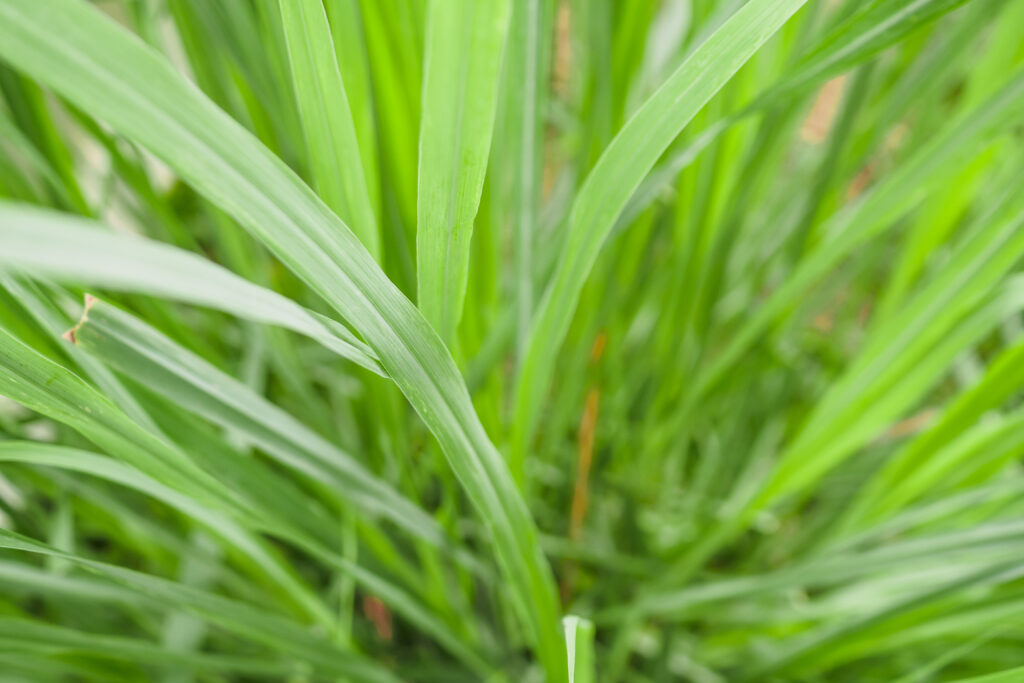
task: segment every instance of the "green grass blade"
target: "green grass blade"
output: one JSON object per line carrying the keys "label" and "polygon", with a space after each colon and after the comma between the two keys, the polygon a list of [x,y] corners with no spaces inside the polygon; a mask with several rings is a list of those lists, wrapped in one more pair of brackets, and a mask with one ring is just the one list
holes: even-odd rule
{"label": "green grass blade", "polygon": [[534,305],[534,251],[539,220],[538,211],[544,162],[543,127],[548,101],[545,85],[550,76],[551,49],[550,38],[555,4],[549,0],[529,0],[513,3],[506,54],[503,66],[503,86],[495,126],[490,181],[493,191],[491,212],[493,227],[512,234],[515,283],[517,353],[524,352]]}
{"label": "green grass blade", "polygon": [[0,621],[0,645],[3,649],[29,655],[37,661],[52,657],[86,657],[103,661],[109,666],[111,661],[132,662],[170,670],[182,670],[209,675],[234,673],[238,675],[283,677],[294,671],[294,666],[279,660],[238,656],[203,654],[175,651],[151,641],[121,636],[111,636],[47,624],[26,619],[2,617]]}
{"label": "green grass blade", "polygon": [[301,307],[285,297],[240,278],[229,271],[192,253],[132,235],[114,233],[89,220],[19,204],[0,202],[0,267],[5,266],[50,279],[124,291],[143,293],[216,309],[250,320],[281,326],[312,338],[343,357],[378,373],[382,372],[373,352],[342,325]]}
{"label": "green grass blade", "polygon": [[574,616],[568,616],[563,619],[569,663],[569,683],[594,683],[596,679],[594,652],[594,624],[589,620]]}
{"label": "green grass blade", "polygon": [[132,422],[108,400],[66,369],[32,350],[0,328],[0,392],[23,405],[71,426],[95,443],[145,472],[182,490],[191,490],[200,500],[228,502],[234,497],[215,481],[184,454]]}
{"label": "green grass blade", "polygon": [[107,457],[77,449],[31,442],[6,441],[0,444],[0,462],[31,464],[59,468],[93,476],[141,493],[151,498],[162,502],[202,525],[250,561],[248,565],[251,571],[273,586],[281,588],[308,614],[326,627],[333,628],[333,617],[305,584],[286,568],[280,557],[269,551],[265,545],[223,513],[206,507],[188,495],[163,484],[130,466]]}
{"label": "green grass blade", "polygon": [[911,473],[925,466],[929,459],[963,432],[978,422],[985,413],[997,408],[1024,385],[1024,340],[1019,340],[992,360],[985,375],[976,384],[960,394],[943,412],[933,425],[891,457],[884,467],[875,475],[858,506],[858,513],[871,518],[886,507],[885,499],[896,495],[912,497],[914,492],[900,488],[899,484]]}
{"label": "green grass blade", "polygon": [[[135,422],[152,432],[158,433],[159,429],[138,401],[108,369],[87,354],[76,351],[74,347],[66,347],[75,363],[99,388],[109,398]],[[30,283],[24,282],[0,272],[0,285],[14,296],[19,302],[54,339],[61,339],[71,325],[68,317],[62,312],[57,312],[54,306],[45,300],[42,292]]]}
{"label": "green grass blade", "polygon": [[321,0],[281,0],[279,4],[288,47],[296,93],[312,164],[314,184],[323,199],[355,233],[374,257],[380,259],[380,239],[377,221],[369,193],[354,123],[345,87],[339,69],[326,13]]}
{"label": "green grass blade", "polygon": [[[112,455],[179,491],[185,492],[203,504],[232,515],[248,527],[271,532],[296,543],[330,545],[337,538],[332,519],[290,480],[278,477],[268,468],[217,443],[216,438],[209,434],[202,445],[167,441],[134,423],[108,400],[66,369],[36,353],[0,328],[0,391],[10,398],[74,429]],[[276,507],[268,508],[259,503],[265,500],[276,500]]]}
{"label": "green grass blade", "polygon": [[[427,633],[477,672],[487,671],[489,667],[479,654],[457,637],[451,628],[428,610],[420,601],[390,581],[342,557],[298,523],[289,518],[286,502],[278,491],[249,487],[245,492],[259,500],[275,500],[275,505],[246,513],[235,510],[228,510],[248,532],[196,494],[195,487],[179,492],[132,471],[114,465],[97,464],[96,475],[141,491],[168,504],[200,522],[255,561],[273,560],[251,534],[251,530],[267,531],[320,559],[340,571],[351,576],[370,593],[377,596],[399,615]],[[0,460],[5,456],[12,461],[28,461],[75,469],[75,463],[55,460],[53,450],[34,444],[30,447],[13,444],[0,451]],[[286,572],[268,563],[260,572],[282,581],[284,588],[293,594],[302,606],[319,618],[324,618],[323,606],[311,606],[300,584]],[[76,451],[61,449],[56,456],[76,455]],[[95,461],[86,456],[81,458],[82,467]]]}
{"label": "green grass blade", "polygon": [[1013,121],[1024,103],[1024,71],[1013,74],[1003,87],[981,105],[962,114],[918,149],[916,153],[883,179],[866,197],[835,214],[828,220],[831,225],[819,227],[819,233],[836,235],[803,260],[782,286],[771,297],[731,338],[725,347],[701,373],[694,395],[702,396],[715,387],[738,361],[781,315],[792,308],[802,295],[847,256],[852,250],[893,225],[894,221],[918,205],[936,185],[952,176],[961,163],[968,161]]}
{"label": "green grass blade", "polygon": [[[662,591],[647,596],[634,607],[663,619],[693,619],[732,600],[754,601],[760,597],[776,595],[800,586],[821,590],[872,576],[899,574],[913,575],[939,562],[965,561],[967,565],[1011,559],[1024,543],[1024,525],[1019,518],[982,523],[966,530],[949,531],[898,539],[885,544],[845,549],[771,573],[708,581],[679,589]],[[603,622],[621,617],[621,610],[613,610],[600,616]]]}
{"label": "green grass blade", "polygon": [[[971,239],[958,246],[957,253],[938,278],[900,313],[866,342],[860,355],[830,389],[782,457],[764,496],[780,496],[806,485],[876,435],[864,416],[875,415],[874,429],[898,416],[898,412],[877,416],[878,407],[903,392],[903,410],[932,384],[928,380],[906,383],[907,376],[936,357],[942,357],[936,346],[950,339],[956,319],[984,307],[980,304],[991,298],[991,291],[1017,262],[1024,245],[1024,206],[1018,201],[1005,208],[997,208],[996,215],[982,218],[983,225]],[[986,329],[973,320],[979,333]]]}
{"label": "green grass blade", "polygon": [[6,530],[0,530],[0,547],[62,559],[76,564],[107,577],[150,599],[175,609],[187,609],[203,618],[241,635],[258,641],[274,649],[283,648],[301,655],[305,660],[321,667],[335,675],[352,676],[357,680],[389,682],[399,680],[382,667],[352,652],[347,652],[322,636],[316,637],[308,628],[244,603],[222,597],[193,587],[66,553]]}
{"label": "green grass blade", "polygon": [[1014,683],[1024,679],[1024,667],[1019,667],[987,675],[957,679],[954,683]]}
{"label": "green grass blade", "polygon": [[929,603],[989,582],[1011,580],[1020,572],[1020,563],[1012,561],[993,564],[961,577],[956,577],[943,583],[910,593],[894,604],[876,612],[832,626],[826,626],[808,634],[763,666],[756,669],[743,680],[756,680],[791,669],[818,655],[830,646],[870,628],[909,611],[926,607]]}
{"label": "green grass blade", "polygon": [[798,62],[793,69],[768,87],[741,111],[714,122],[692,140],[670,155],[656,167],[643,182],[629,202],[617,229],[623,229],[660,196],[671,190],[673,181],[712,143],[733,126],[750,116],[797,97],[852,67],[862,64],[917,29],[965,4],[969,0],[920,0],[910,3],[900,0],[879,0],[844,20],[818,41]]}
{"label": "green grass blade", "polygon": [[556,354],[565,337],[581,291],[603,245],[634,191],[678,134],[738,69],[805,3],[801,0],[754,0],[743,7],[690,56],[628,122],[604,152],[574,201],[566,242],[552,280],[535,315],[524,361],[518,373],[512,434],[512,468],[521,479],[523,462],[554,370]]}
{"label": "green grass blade", "polygon": [[370,201],[379,222],[381,217],[381,190],[380,165],[374,109],[375,102],[371,84],[366,42],[362,24],[361,10],[358,0],[324,0],[324,6],[327,12],[339,67],[355,126]]}
{"label": "green grass blade", "polygon": [[100,578],[88,577],[50,571],[40,571],[39,566],[16,561],[0,560],[0,582],[7,588],[14,586],[39,592],[87,601],[91,604],[101,604],[125,606],[139,599],[138,595],[127,589]]}
{"label": "green grass blade", "polygon": [[444,547],[447,541],[435,521],[420,508],[373,474],[350,455],[322,438],[295,418],[276,407],[244,385],[133,316],[99,300],[92,299],[74,332],[75,344],[128,377],[145,377],[148,387],[203,418],[235,431],[286,466],[306,475],[313,481],[330,486],[334,492],[370,517],[388,519],[417,538]]}
{"label": "green grass blade", "polygon": [[452,343],[461,316],[467,288],[472,231],[484,182],[494,122],[502,55],[509,23],[510,1],[501,0],[479,3],[468,0],[430,0],[428,7],[425,70],[420,136],[417,207],[417,259],[418,305],[445,342]]}
{"label": "green grass blade", "polygon": [[966,4],[968,0],[876,0],[861,7],[825,35],[811,51],[778,83],[761,96],[755,106],[788,97],[864,61],[913,31]]}

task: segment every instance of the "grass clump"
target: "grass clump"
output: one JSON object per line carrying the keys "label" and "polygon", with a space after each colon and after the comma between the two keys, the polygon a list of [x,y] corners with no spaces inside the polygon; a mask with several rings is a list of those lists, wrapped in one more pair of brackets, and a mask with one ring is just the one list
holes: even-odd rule
{"label": "grass clump", "polygon": [[38,681],[749,681],[1016,681],[1023,675],[1024,529],[1022,318],[1024,55],[1024,1],[612,0],[0,0],[0,560],[0,679]]}

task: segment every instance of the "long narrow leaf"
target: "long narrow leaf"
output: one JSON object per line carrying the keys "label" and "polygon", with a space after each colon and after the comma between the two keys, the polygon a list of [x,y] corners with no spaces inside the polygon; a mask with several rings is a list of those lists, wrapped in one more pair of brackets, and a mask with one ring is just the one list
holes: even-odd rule
{"label": "long narrow leaf", "polygon": [[371,254],[380,259],[380,240],[377,221],[368,190],[354,122],[344,84],[339,69],[326,13],[321,0],[280,0],[280,6],[300,112],[312,162],[315,185],[324,200],[358,236]]}
{"label": "long narrow leaf", "polygon": [[0,201],[0,265],[21,270],[41,277],[117,290],[144,293],[217,309],[250,320],[281,326],[308,336],[344,357],[378,373],[382,370],[372,351],[341,325],[305,309],[285,297],[240,278],[229,271],[192,253],[135,236],[105,230],[93,221],[21,204]]}
{"label": "long narrow leaf", "polygon": [[472,0],[430,0],[428,13],[423,108],[421,123],[417,208],[417,274],[419,307],[445,341],[451,343],[461,315],[467,287],[472,230],[485,177],[494,121],[502,54],[509,21],[510,0],[491,0],[483,3]]}

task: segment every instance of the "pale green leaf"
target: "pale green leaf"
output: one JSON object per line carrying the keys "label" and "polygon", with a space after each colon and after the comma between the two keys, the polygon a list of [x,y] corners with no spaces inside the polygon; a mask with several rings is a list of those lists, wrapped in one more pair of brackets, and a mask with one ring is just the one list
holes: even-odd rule
{"label": "pale green leaf", "polygon": [[300,113],[312,163],[314,184],[322,198],[357,235],[373,256],[380,258],[380,238],[375,214],[369,194],[355,126],[346,91],[338,65],[326,12],[321,0],[281,0],[279,2]]}
{"label": "pale green leaf", "polygon": [[496,0],[480,3],[473,0],[430,0],[428,7],[423,105],[420,133],[417,209],[417,277],[418,305],[445,342],[452,343],[462,313],[468,278],[471,238],[485,176],[495,114],[502,55],[509,23],[510,1]]}

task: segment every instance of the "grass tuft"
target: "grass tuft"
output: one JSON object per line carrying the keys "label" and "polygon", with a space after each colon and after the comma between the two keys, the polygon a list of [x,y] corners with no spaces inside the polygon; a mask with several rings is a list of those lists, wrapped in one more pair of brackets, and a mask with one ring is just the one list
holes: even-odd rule
{"label": "grass tuft", "polygon": [[42,681],[546,681],[550,683],[689,681],[1018,681],[1024,676],[1024,411],[1024,193],[1024,0],[0,0],[0,679]]}

